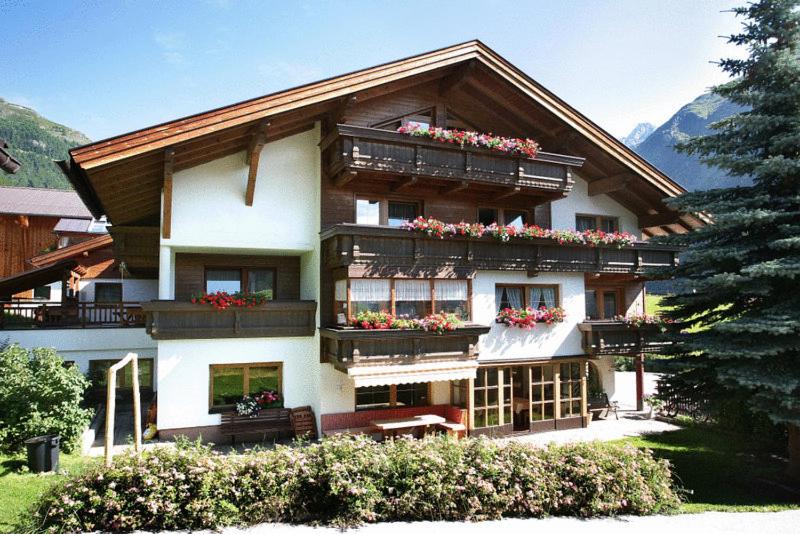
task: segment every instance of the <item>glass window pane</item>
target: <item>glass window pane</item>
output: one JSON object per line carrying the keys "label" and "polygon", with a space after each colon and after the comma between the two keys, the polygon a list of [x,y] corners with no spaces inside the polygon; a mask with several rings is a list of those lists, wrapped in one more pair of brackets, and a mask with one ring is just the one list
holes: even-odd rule
{"label": "glass window pane", "polygon": [[237,269],[210,269],[206,271],[206,293],[213,293],[221,291],[232,294],[241,291],[241,271]]}
{"label": "glass window pane", "polygon": [[499,398],[499,390],[496,388],[490,388],[486,390],[487,398],[487,406],[497,406]]}
{"label": "glass window pane", "polygon": [[601,226],[601,230],[608,233],[612,233],[618,231],[618,227],[617,218],[612,218],[604,217],[600,219]]}
{"label": "glass window pane", "polygon": [[481,428],[486,426],[486,414],[484,410],[476,410],[474,414],[474,426],[477,428]]}
{"label": "glass window pane", "polygon": [[495,408],[493,409],[487,409],[487,415],[486,426],[499,426],[499,408]]}
{"label": "glass window pane", "polygon": [[249,368],[249,394],[259,393],[265,390],[272,390],[280,393],[280,375],[278,366],[258,366]]}
{"label": "glass window pane", "polygon": [[258,293],[263,292],[266,298],[272,300],[274,297],[274,278],[275,272],[271,269],[252,269],[247,272],[248,284],[247,291],[250,293]]}
{"label": "glass window pane", "polygon": [[240,400],[244,394],[244,371],[243,367],[212,367],[211,373],[213,397],[212,398],[212,406],[231,405]]}
{"label": "glass window pane", "polygon": [[478,222],[483,224],[487,226],[493,223],[498,222],[498,210],[493,208],[478,208]]}
{"label": "glass window pane", "polygon": [[576,230],[581,231],[591,230],[595,229],[596,223],[595,217],[589,216],[580,216],[579,214],[576,218]]}
{"label": "glass window pane", "polygon": [[94,298],[95,302],[100,303],[107,303],[122,302],[122,284],[118,283],[94,283],[94,290],[95,291]]}
{"label": "glass window pane", "polygon": [[474,402],[476,407],[482,407],[486,405],[485,399],[486,389],[479,389],[474,392]]}
{"label": "glass window pane", "polygon": [[607,291],[603,293],[603,297],[604,319],[611,319],[618,314],[617,299],[617,293],[614,291]]}
{"label": "glass window pane", "polygon": [[551,365],[544,365],[543,368],[543,378],[545,382],[552,382],[553,380],[553,366]]}
{"label": "glass window pane", "polygon": [[396,386],[397,390],[397,406],[426,406],[429,404],[428,397],[428,383],[416,383],[414,384],[401,384]]}
{"label": "glass window pane", "polygon": [[544,404],[544,412],[543,419],[549,420],[554,418],[554,404],[551,402],[549,402]]}
{"label": "glass window pane", "polygon": [[377,200],[361,199],[357,199],[356,204],[356,223],[359,224],[380,225],[380,202]]}
{"label": "glass window pane", "polygon": [[475,387],[477,388],[484,387],[486,383],[486,370],[484,369],[478,369],[476,373]]}
{"label": "glass window pane", "polygon": [[585,290],[585,312],[587,317],[591,319],[599,319],[597,304],[597,295],[595,290]]}
{"label": "glass window pane", "polygon": [[49,300],[51,296],[51,286],[42,286],[34,288],[33,293],[33,297],[37,299],[44,299]]}
{"label": "glass window pane", "polygon": [[487,370],[487,386],[498,386],[498,368],[493,367],[488,369]]}
{"label": "glass window pane", "polygon": [[505,424],[509,424],[513,423],[512,412],[511,407],[507,405],[504,409],[504,422]]}
{"label": "glass window pane", "polygon": [[418,216],[417,205],[416,203],[397,202],[391,201],[388,204],[388,226],[399,226],[404,222],[413,220]]}
{"label": "glass window pane", "polygon": [[422,318],[430,314],[430,302],[410,301],[398,301],[395,302],[395,312],[398,317],[407,318]]}
{"label": "glass window pane", "polygon": [[532,404],[531,407],[530,417],[531,421],[538,421],[544,419],[544,412],[542,404]]}
{"label": "glass window pane", "polygon": [[504,210],[504,214],[505,224],[511,226],[520,227],[524,226],[527,222],[527,214],[525,211],[513,210]]}
{"label": "glass window pane", "polygon": [[382,409],[390,407],[390,386],[375,386],[356,388],[356,410]]}

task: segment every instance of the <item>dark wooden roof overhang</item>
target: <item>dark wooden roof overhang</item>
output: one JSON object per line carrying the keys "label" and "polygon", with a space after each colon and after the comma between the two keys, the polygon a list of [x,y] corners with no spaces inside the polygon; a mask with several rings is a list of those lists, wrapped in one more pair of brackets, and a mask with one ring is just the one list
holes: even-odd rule
{"label": "dark wooden roof overhang", "polygon": [[94,251],[109,247],[112,245],[113,240],[110,234],[105,234],[77,243],[28,259],[27,262],[35,267],[43,267],[62,260],[83,257]]}
{"label": "dark wooden roof overhang", "polygon": [[0,279],[0,300],[6,300],[11,298],[15,294],[52,283],[62,281],[65,272],[78,268],[78,264],[76,260],[72,259],[65,259],[46,266],[33,269],[11,276]]}
{"label": "dark wooden roof overhang", "polygon": [[[264,121],[270,121],[263,142],[269,142],[310,129],[319,120],[334,121],[346,115],[348,107],[390,92],[437,80],[441,91],[450,94],[463,94],[485,107],[490,101],[500,122],[535,136],[548,151],[558,152],[569,146],[569,152],[587,158],[581,173],[590,183],[616,176],[629,177],[624,186],[606,193],[640,217],[646,235],[683,231],[704,224],[699,217],[681,216],[667,208],[662,199],[683,193],[684,189],[612,136],[480,42],[471,41],[253,99],[76,148],[70,151],[70,160],[60,165],[94,215],[106,214],[115,225],[151,226],[158,224],[161,191],[163,186],[166,149],[174,151],[174,171],[182,170],[239,152],[247,152]],[[614,187],[611,182],[594,187]]]}

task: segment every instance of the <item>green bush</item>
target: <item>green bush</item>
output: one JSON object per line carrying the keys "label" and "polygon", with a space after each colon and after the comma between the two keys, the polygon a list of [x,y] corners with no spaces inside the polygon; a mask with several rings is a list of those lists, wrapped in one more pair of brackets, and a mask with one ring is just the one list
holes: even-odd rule
{"label": "green bush", "polygon": [[53,349],[40,348],[29,351],[16,345],[0,347],[0,449],[4,452],[15,452],[21,449],[25,439],[43,434],[57,434],[61,436],[62,448],[67,452],[74,450],[82,431],[90,421],[91,411],[81,407],[82,396],[89,383],[77,368],[64,366],[64,362]]}
{"label": "green bush", "polygon": [[523,444],[474,439],[456,441],[446,437],[376,443],[364,437],[340,437],[305,446],[279,446],[273,449],[229,456],[219,455],[198,444],[158,448],[144,453],[142,457],[120,456],[111,468],[98,467],[57,486],[41,498],[32,514],[32,530],[49,532],[212,529],[230,525],[246,525],[264,522],[321,523],[348,526],[367,522],[411,520],[480,520],[504,517],[538,517],[549,515],[595,516],[599,515],[664,513],[676,509],[680,502],[673,488],[668,464],[637,448],[605,445],[599,443],[537,448]]}

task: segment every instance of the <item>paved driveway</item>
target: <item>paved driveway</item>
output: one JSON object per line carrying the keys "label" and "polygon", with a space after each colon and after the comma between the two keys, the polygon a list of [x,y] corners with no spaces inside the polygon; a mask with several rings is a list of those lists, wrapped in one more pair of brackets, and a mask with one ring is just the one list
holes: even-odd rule
{"label": "paved driveway", "polygon": [[[504,534],[545,532],[577,534],[674,534],[678,533],[731,534],[761,532],[771,534],[797,534],[800,530],[800,510],[769,513],[723,513],[715,512],[666,516],[630,517],[585,520],[573,518],[513,519],[475,523],[447,522],[383,523],[370,525],[347,531],[359,534],[409,533],[414,532],[444,534],[482,534],[500,532]],[[243,530],[237,529],[223,529],[225,534],[328,534],[341,533],[340,529],[267,524]]]}

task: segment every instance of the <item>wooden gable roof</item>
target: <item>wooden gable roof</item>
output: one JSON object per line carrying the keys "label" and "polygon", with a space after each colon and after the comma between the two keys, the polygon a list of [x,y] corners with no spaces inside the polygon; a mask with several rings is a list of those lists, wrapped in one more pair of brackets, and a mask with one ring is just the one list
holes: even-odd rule
{"label": "wooden gable roof", "polygon": [[548,128],[530,127],[531,133],[548,149],[546,142],[588,158],[586,170],[595,193],[608,193],[640,216],[640,224],[652,234],[683,230],[701,224],[699,218],[680,216],[667,209],[661,200],[684,193],[683,188],[604,130],[479,41],[475,40],[260,97],[75,148],[70,151],[70,161],[60,164],[95,216],[106,214],[115,225],[153,225],[158,223],[160,197],[166,163],[175,172],[247,149],[259,135],[262,142],[268,142],[312,128],[315,120],[341,115],[342,109],[355,99],[359,104],[380,96],[436,80],[443,86],[461,84],[466,77],[473,80],[463,91],[478,101],[487,96],[514,116],[521,117],[537,113],[548,120]]}

